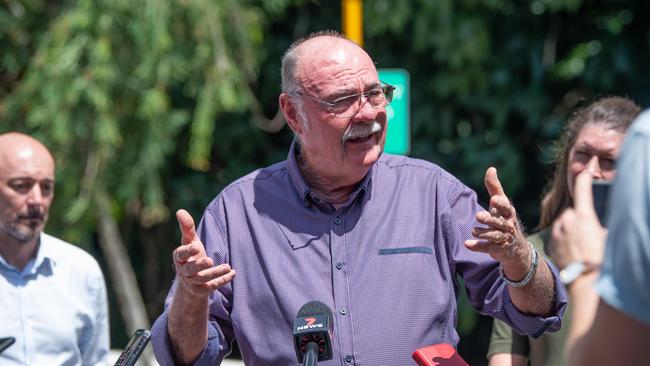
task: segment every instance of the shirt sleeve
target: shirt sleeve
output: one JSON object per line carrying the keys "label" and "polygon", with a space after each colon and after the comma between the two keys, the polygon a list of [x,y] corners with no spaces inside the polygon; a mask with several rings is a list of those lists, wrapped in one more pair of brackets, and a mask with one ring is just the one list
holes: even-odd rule
{"label": "shirt sleeve", "polygon": [[529,357],[529,351],[530,347],[528,337],[516,334],[509,325],[502,321],[495,319],[493,325],[487,356],[488,360],[493,355],[499,353],[516,354],[525,357]]}
{"label": "shirt sleeve", "polygon": [[[208,340],[205,348],[195,361],[193,365],[218,365],[231,351],[231,344],[234,339],[234,334],[230,314],[232,307],[232,284],[228,283],[211,294],[209,301]],[[205,247],[207,255],[213,259],[215,266],[224,263],[229,263],[228,242],[226,238],[224,226],[213,213],[208,207],[198,227],[197,232]],[[176,279],[167,297],[163,314],[156,320],[152,328],[152,345],[155,357],[161,366],[170,365],[175,365],[171,343],[167,329],[169,307],[172,301],[177,285]]]}
{"label": "shirt sleeve", "polygon": [[[154,323],[152,327],[152,345],[155,357],[160,366],[175,366],[175,362],[170,339],[167,330],[168,314],[166,309],[163,313]],[[204,365],[219,365],[228,352],[221,345],[223,342],[223,338],[220,334],[214,323],[210,322],[208,329],[208,342],[193,364],[199,366]]]}
{"label": "shirt sleeve", "polygon": [[92,267],[86,272],[90,274],[88,282],[89,289],[90,302],[95,313],[91,328],[85,333],[86,335],[81,340],[80,349],[83,365],[106,365],[109,351],[109,333],[108,310],[106,285],[100,268],[96,261],[92,260]]}
{"label": "shirt sleeve", "polygon": [[536,338],[548,331],[558,331],[561,326],[561,319],[567,303],[567,294],[559,279],[558,271],[550,262],[546,261],[551,269],[555,284],[555,295],[553,306],[552,315],[545,317],[533,316],[522,313],[511,301],[507,285],[499,274],[498,263],[488,255],[471,251],[465,247],[464,241],[472,238],[472,228],[481,225],[476,219],[476,213],[483,210],[477,203],[475,193],[459,182],[452,186],[447,195],[448,211],[444,215],[443,221],[445,240],[451,254],[450,262],[454,265],[456,273],[463,277],[469,301],[480,313],[502,320],[509,324],[517,333],[529,335]]}
{"label": "shirt sleeve", "polygon": [[[645,112],[636,123],[637,130],[630,131],[624,145],[618,165],[618,171],[610,202],[611,207],[608,224],[609,231],[602,272],[595,288],[603,300],[613,307],[649,325],[650,322],[650,258],[650,128],[637,125],[641,123],[650,124],[650,112]],[[645,127],[645,131],[638,131],[639,127]]]}

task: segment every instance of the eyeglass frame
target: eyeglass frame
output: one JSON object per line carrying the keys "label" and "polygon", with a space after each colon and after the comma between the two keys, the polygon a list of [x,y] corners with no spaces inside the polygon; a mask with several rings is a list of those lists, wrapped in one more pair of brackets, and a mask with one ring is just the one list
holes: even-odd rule
{"label": "eyeglass frame", "polygon": [[[288,93],[287,94],[291,96],[303,96],[320,103],[323,105],[331,108],[335,106],[337,102],[353,97],[358,97],[359,101],[359,106],[357,110],[349,115],[352,116],[356,114],[361,109],[364,104],[362,97],[365,96],[367,101],[370,102],[368,94],[377,88],[373,88],[361,93],[352,94],[340,97],[333,101],[327,101],[302,92],[300,90]],[[384,107],[391,103],[393,99],[393,93],[396,87],[380,80],[380,85],[379,86],[386,102],[384,105],[379,106],[375,106],[369,103],[373,108],[379,108]],[[343,117],[340,113],[336,113],[331,111],[326,111],[339,117]],[[345,113],[348,111],[342,112]]]}

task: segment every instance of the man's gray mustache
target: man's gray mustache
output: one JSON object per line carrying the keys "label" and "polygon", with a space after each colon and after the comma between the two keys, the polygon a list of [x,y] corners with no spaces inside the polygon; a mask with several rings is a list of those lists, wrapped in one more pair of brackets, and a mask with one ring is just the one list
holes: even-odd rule
{"label": "man's gray mustache", "polygon": [[376,120],[371,123],[365,124],[351,124],[349,128],[345,132],[342,138],[342,142],[346,142],[348,140],[356,138],[363,137],[370,135],[377,132],[381,131],[381,126]]}

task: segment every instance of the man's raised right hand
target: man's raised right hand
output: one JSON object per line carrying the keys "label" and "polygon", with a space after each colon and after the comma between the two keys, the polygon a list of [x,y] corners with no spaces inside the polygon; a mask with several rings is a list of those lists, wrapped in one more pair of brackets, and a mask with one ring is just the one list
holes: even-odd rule
{"label": "man's raised right hand", "polygon": [[176,212],[176,215],[182,235],[181,244],[173,253],[173,258],[180,285],[189,295],[199,298],[207,298],[211,292],[228,283],[233,279],[236,273],[227,263],[219,265],[215,267],[212,259],[206,255],[205,249],[196,232],[193,217],[185,210],[181,209]]}

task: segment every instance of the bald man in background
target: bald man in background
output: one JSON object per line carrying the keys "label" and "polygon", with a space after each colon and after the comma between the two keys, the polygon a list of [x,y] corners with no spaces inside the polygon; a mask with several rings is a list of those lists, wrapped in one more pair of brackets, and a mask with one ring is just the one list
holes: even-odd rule
{"label": "bald man in background", "polygon": [[11,132],[0,135],[0,295],[0,337],[14,337],[17,341],[0,355],[0,365],[105,365],[109,347],[108,313],[105,282],[98,263],[92,256],[75,246],[43,233],[54,194],[55,179],[53,158],[45,146],[29,136],[19,133]]}

